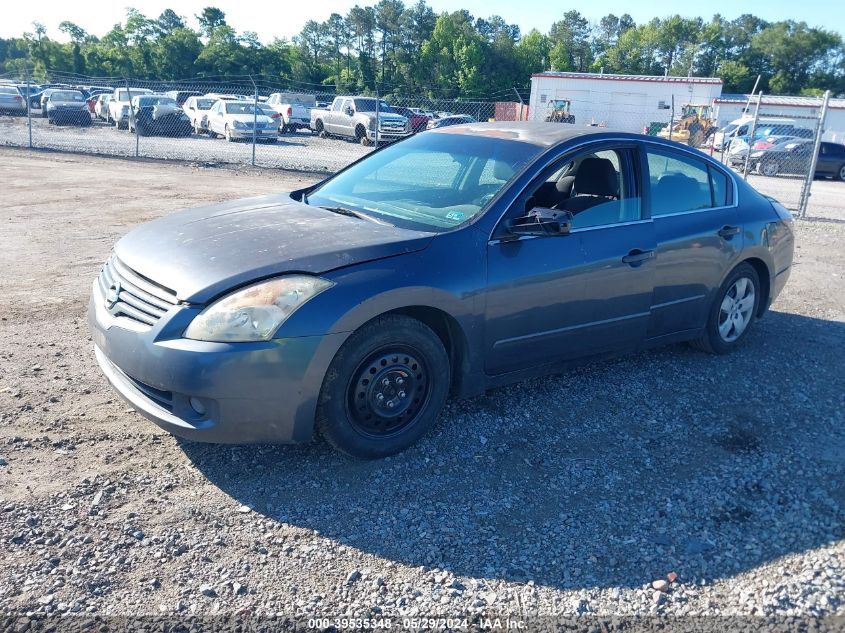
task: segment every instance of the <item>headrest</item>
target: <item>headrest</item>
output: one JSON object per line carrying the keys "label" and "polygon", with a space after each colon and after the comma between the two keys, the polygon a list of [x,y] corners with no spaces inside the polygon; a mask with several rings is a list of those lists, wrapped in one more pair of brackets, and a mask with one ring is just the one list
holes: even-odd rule
{"label": "headrest", "polygon": [[513,176],[514,170],[512,166],[504,161],[494,160],[493,167],[493,174],[495,179],[502,181],[507,181]]}
{"label": "headrest", "polygon": [[609,197],[618,197],[618,175],[611,161],[607,159],[591,157],[583,160],[580,164],[575,178],[574,189],[577,194],[582,194]]}

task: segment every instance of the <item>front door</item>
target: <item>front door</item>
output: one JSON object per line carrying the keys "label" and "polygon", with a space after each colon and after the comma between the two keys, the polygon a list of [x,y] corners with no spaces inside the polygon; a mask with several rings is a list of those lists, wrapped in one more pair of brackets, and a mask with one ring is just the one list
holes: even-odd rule
{"label": "front door", "polygon": [[[633,148],[601,146],[556,160],[518,201],[514,210],[543,206],[573,213],[571,233],[562,236],[509,238],[500,228],[488,245],[488,286],[486,316],[486,371],[493,375],[604,352],[634,348],[645,338],[652,292],[655,241],[651,222],[641,217],[641,206],[633,171]],[[604,177],[595,177],[598,169]]]}

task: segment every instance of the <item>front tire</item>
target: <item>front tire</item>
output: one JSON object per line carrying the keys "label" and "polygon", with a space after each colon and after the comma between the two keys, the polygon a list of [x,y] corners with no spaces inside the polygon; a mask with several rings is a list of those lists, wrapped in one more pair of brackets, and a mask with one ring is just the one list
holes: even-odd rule
{"label": "front tire", "polygon": [[780,171],[780,167],[778,163],[774,162],[767,162],[760,165],[760,173],[765,176],[772,177],[777,176]]}
{"label": "front tire", "polygon": [[759,277],[754,267],[747,263],[741,263],[730,273],[720,288],[711,306],[704,334],[698,339],[692,341],[693,346],[704,351],[721,355],[729,353],[739,345],[746,337],[754,324],[762,300]]}
{"label": "front tire", "polygon": [[841,181],[845,181],[845,164],[842,164],[838,170],[836,178]]}
{"label": "front tire", "polygon": [[368,459],[382,458],[403,451],[420,439],[433,425],[447,398],[451,381],[451,372],[449,358],[440,339],[428,326],[414,319],[398,315],[385,315],[374,320],[353,334],[340,349],[326,373],[320,394],[316,418],[317,429],[333,448],[354,457]]}

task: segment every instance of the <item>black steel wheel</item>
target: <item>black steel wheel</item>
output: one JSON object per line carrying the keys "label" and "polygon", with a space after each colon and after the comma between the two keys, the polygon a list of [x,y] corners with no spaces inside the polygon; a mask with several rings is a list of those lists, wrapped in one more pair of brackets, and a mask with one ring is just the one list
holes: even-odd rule
{"label": "black steel wheel", "polygon": [[316,421],[318,430],[333,447],[351,456],[370,459],[383,457],[400,452],[420,439],[435,421],[446,400],[451,382],[450,360],[442,342],[428,326],[414,319],[399,315],[386,315],[375,319],[354,333],[339,350],[326,373],[320,393]]}
{"label": "black steel wheel", "polygon": [[387,347],[372,354],[360,364],[348,384],[346,402],[349,421],[358,432],[373,437],[389,437],[415,422],[430,397],[431,386],[428,369],[417,351],[406,346]]}

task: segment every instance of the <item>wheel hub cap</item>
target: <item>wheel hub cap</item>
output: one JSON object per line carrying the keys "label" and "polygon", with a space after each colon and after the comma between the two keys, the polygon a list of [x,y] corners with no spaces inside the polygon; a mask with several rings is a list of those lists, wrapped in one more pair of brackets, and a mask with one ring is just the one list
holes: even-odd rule
{"label": "wheel hub cap", "polygon": [[414,421],[417,415],[423,408],[427,397],[429,381],[424,363],[413,352],[400,349],[373,354],[360,365],[349,385],[347,399],[351,422],[361,432],[368,435],[383,436],[396,432]]}
{"label": "wheel hub cap", "polygon": [[738,339],[746,329],[751,320],[755,303],[755,293],[754,284],[748,277],[740,277],[729,288],[723,299],[720,309],[718,328],[721,338],[726,342],[732,342]]}

